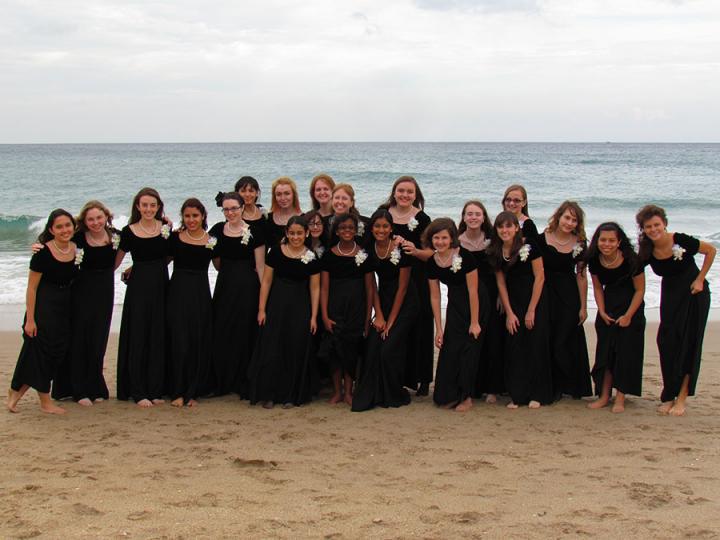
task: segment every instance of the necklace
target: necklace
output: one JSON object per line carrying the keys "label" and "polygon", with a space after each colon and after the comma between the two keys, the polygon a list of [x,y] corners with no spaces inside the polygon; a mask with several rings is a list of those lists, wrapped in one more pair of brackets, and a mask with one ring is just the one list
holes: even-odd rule
{"label": "necklace", "polygon": [[616,250],[615,255],[615,257],[611,260],[613,261],[607,261],[605,256],[601,254],[600,256],[600,260],[603,266],[607,268],[609,268],[613,267],[619,258],[620,254],[620,250]]}
{"label": "necklace", "polygon": [[149,236],[155,236],[158,224],[158,222],[154,220],[153,221],[153,228],[150,232],[143,226],[142,221],[143,220],[141,220],[137,222],[137,223],[139,227],[143,232]]}
{"label": "necklace", "polygon": [[505,254],[505,250],[503,247],[502,251],[502,255],[503,259],[505,262],[509,262],[511,258],[510,256],[506,256]]}
{"label": "necklace", "polygon": [[230,222],[227,222],[227,226],[229,231],[234,234],[240,233],[243,232],[244,228],[241,224],[240,228],[237,230],[235,230]]}
{"label": "necklace", "polygon": [[484,248],[485,237],[484,233],[480,233],[478,239],[474,240],[469,237],[467,231],[461,236],[461,240],[466,244],[468,248],[476,248],[474,249],[470,249],[470,251],[480,251]]}
{"label": "necklace", "polygon": [[201,240],[205,235],[206,234],[205,231],[202,231],[200,236],[198,237],[194,237],[187,228],[185,231],[188,237],[189,237],[193,240]]}
{"label": "necklace", "polygon": [[560,246],[565,246],[573,239],[572,234],[566,241],[562,242],[560,241],[556,233],[552,231],[552,235],[556,243]]}
{"label": "necklace", "polygon": [[340,247],[340,242],[336,245],[338,253],[343,256],[348,256],[352,255],[355,250],[357,246],[356,242],[354,240],[353,243],[353,247],[347,252],[343,252]]}
{"label": "necklace", "polygon": [[411,214],[414,208],[411,204],[411,207],[404,214],[400,214],[399,210],[397,205],[394,206],[396,217],[401,220],[405,218]]}
{"label": "necklace", "polygon": [[108,235],[107,231],[103,230],[99,236],[95,236],[91,231],[86,231],[85,235],[88,245],[95,247],[98,247],[107,245]]}
{"label": "necklace", "polygon": [[71,247],[68,243],[68,247],[64,250],[63,250],[59,247],[54,239],[52,240],[54,246],[60,254],[67,255],[70,251]]}
{"label": "necklace", "polygon": [[294,252],[289,244],[286,244],[285,246],[291,258],[296,259],[297,259],[301,258],[304,254],[306,250],[307,249],[303,246],[299,252]]}
{"label": "necklace", "polygon": [[453,255],[452,250],[448,250],[448,254],[446,258],[443,261],[443,259],[438,251],[435,251],[435,256],[436,256],[439,263],[440,263],[439,266],[444,267],[445,267],[449,266],[449,262],[451,258]]}
{"label": "necklace", "polygon": [[[257,206],[254,206],[254,211],[252,215],[248,215],[247,218],[251,220],[255,219],[257,215],[259,212],[259,210]],[[242,217],[245,217],[246,210],[243,207]]]}
{"label": "necklace", "polygon": [[389,240],[388,243],[384,256],[381,256],[379,252],[378,251],[378,246],[376,242],[374,245],[374,247],[376,255],[381,259],[387,259],[389,255],[391,248],[392,244]]}

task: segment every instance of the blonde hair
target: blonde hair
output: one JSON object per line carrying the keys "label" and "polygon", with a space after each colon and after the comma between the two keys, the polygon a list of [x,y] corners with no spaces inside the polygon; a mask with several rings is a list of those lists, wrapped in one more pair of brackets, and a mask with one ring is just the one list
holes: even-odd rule
{"label": "blonde hair", "polygon": [[288,185],[291,189],[293,196],[292,208],[298,214],[302,213],[300,207],[298,194],[296,184],[290,177],[283,176],[274,180],[271,187],[271,212],[276,212],[279,208],[275,196],[275,191],[278,186],[283,185]]}
{"label": "blonde hair", "polygon": [[341,183],[334,186],[332,191],[333,197],[337,191],[343,191],[347,193],[350,197],[352,201],[352,205],[347,212],[356,215],[360,215],[355,205],[355,193],[353,188],[350,184],[346,183]]}
{"label": "blonde hair", "polygon": [[87,232],[87,227],[85,221],[88,212],[93,209],[97,209],[104,213],[106,217],[106,223],[105,228],[108,232],[112,232],[112,224],[113,214],[103,203],[97,200],[90,200],[82,207],[77,217],[75,218],[76,222],[76,230],[79,232]]}

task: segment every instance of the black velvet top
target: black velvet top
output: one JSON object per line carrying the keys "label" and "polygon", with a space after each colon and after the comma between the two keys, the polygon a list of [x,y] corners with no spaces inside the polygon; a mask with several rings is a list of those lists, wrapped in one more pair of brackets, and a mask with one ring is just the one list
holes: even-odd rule
{"label": "black velvet top", "polygon": [[79,272],[79,268],[74,259],[67,262],[57,260],[53,255],[47,244],[30,258],[30,270],[43,274],[40,280],[60,286],[66,286],[70,284]]}
{"label": "black velvet top", "polygon": [[159,234],[156,236],[148,238],[140,238],[134,234],[129,225],[122,228],[119,249],[127,253],[131,253],[134,262],[141,262],[152,261],[166,257],[168,254],[168,241]]}
{"label": "black velvet top", "polygon": [[[426,262],[427,274],[427,279],[436,279],[449,286],[456,286],[466,284],[466,274],[477,269],[477,263],[471,252],[464,248],[460,247],[458,254],[451,259],[450,267],[441,267],[436,264],[434,255]],[[460,267],[457,270],[453,270],[454,260],[458,255],[461,259]]]}

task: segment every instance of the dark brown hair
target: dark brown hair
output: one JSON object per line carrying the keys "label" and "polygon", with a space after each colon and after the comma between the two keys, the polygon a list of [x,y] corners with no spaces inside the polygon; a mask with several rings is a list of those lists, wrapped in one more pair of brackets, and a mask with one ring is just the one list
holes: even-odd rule
{"label": "dark brown hair", "polygon": [[505,200],[508,196],[511,191],[520,191],[525,201],[525,205],[521,209],[522,214],[530,218],[528,206],[528,199],[527,192],[524,186],[517,184],[513,184],[506,189],[500,204],[505,211]]}
{"label": "dark brown hair", "polygon": [[459,236],[457,227],[454,221],[448,217],[441,217],[433,220],[425,229],[422,235],[422,245],[427,248],[432,249],[432,238],[436,233],[447,230],[451,238],[451,247],[454,248],[459,246]]}
{"label": "dark brown hair", "polygon": [[394,197],[396,188],[399,184],[407,182],[411,183],[415,186],[416,194],[413,204],[417,209],[424,210],[425,200],[419,185],[414,176],[404,175],[397,178],[392,187],[389,198],[379,207],[387,209],[397,204]]}
{"label": "dark brown hair", "polygon": [[568,210],[572,213],[577,220],[577,224],[573,232],[577,236],[579,241],[586,241],[587,237],[584,228],[584,224],[585,214],[577,202],[566,200],[558,207],[548,221],[547,232],[554,232],[559,226],[559,221],[562,215]]}
{"label": "dark brown hair", "polygon": [[131,215],[128,224],[133,224],[139,222],[142,216],[138,208],[140,200],[143,196],[150,196],[156,199],[158,204],[158,208],[155,215],[155,219],[162,221],[164,210],[164,205],[157,190],[149,187],[144,187],[136,194],[132,202]]}
{"label": "dark brown hair", "polygon": [[519,227],[513,240],[510,252],[510,256],[507,261],[510,267],[515,264],[517,260],[519,251],[523,244],[523,235],[517,218],[512,212],[504,211],[496,216],[493,227],[493,231],[490,244],[486,250],[487,255],[492,265],[497,270],[501,270],[504,259],[502,250],[503,242],[497,232],[497,228],[503,225],[510,224]]}
{"label": "dark brown hair", "polygon": [[641,261],[645,261],[649,259],[653,249],[653,241],[646,237],[643,231],[643,227],[645,222],[654,217],[659,217],[667,227],[668,221],[664,208],[652,204],[648,204],[641,208],[636,215],[636,220],[639,230],[638,240],[639,250],[639,257]]}
{"label": "dark brown hair", "polygon": [[483,222],[480,227],[485,236],[485,238],[490,239],[492,235],[493,228],[486,208],[482,202],[478,200],[469,200],[464,205],[461,214],[458,230],[459,235],[462,235],[467,229],[467,225],[464,221],[464,218],[467,207],[473,205],[478,207],[482,210],[484,217]]}
{"label": "dark brown hair", "polygon": [[207,230],[207,212],[203,204],[196,198],[189,198],[183,202],[180,210],[181,224],[181,228],[184,229],[186,228],[184,223],[183,218],[184,211],[188,208],[192,208],[196,209],[201,213],[202,217],[202,226],[203,230]]}
{"label": "dark brown hair", "polygon": [[50,229],[54,226],[55,221],[60,217],[65,216],[69,218],[74,228],[76,226],[76,222],[74,218],[70,213],[63,209],[54,209],[49,215],[43,230],[38,237],[38,241],[44,244],[54,239],[54,236]]}

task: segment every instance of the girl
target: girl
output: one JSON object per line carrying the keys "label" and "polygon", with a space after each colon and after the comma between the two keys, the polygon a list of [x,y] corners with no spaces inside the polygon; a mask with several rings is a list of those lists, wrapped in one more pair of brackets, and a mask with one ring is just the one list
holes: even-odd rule
{"label": "girl", "polygon": [[319,259],[322,257],[326,249],[326,237],[324,233],[324,223],[323,218],[319,210],[311,210],[303,215],[308,225],[309,233],[308,238],[306,243],[309,248],[313,250]]}
{"label": "girl", "polygon": [[218,240],[207,234],[207,213],[203,204],[196,198],[189,198],[181,205],[181,228],[173,233],[169,240],[168,253],[173,261],[173,273],[168,287],[167,322],[169,350],[167,382],[166,386],[174,407],[196,406],[198,397],[206,391],[207,377],[210,367],[212,347],[212,316],[211,297],[208,276],[208,267]]}
{"label": "girl", "polygon": [[492,236],[492,227],[488,213],[482,201],[472,200],[465,203],[462,210],[460,224],[458,229],[460,245],[469,251],[476,261],[478,273],[478,292],[481,307],[480,324],[484,329],[474,396],[479,397],[486,393],[486,403],[496,403],[498,394],[504,393],[503,332],[503,325],[500,314],[497,284],[494,267],[488,258],[486,249]]}
{"label": "girl", "polygon": [[[260,235],[265,238],[264,232],[267,222],[265,211],[258,203],[261,192],[259,185],[256,179],[250,176],[243,176],[235,183],[234,190],[243,200],[241,219],[250,226],[251,230],[254,235]],[[221,206],[224,197],[220,197],[218,202]]]}
{"label": "girl", "polygon": [[16,365],[8,395],[7,407],[10,412],[18,412],[17,404],[30,387],[34,388],[38,393],[41,411],[53,414],[64,414],[65,410],[52,402],[50,395],[51,381],[58,366],[63,360],[69,347],[70,331],[71,295],[70,285],[78,272],[78,265],[82,260],[82,253],[71,240],[74,234],[75,222],[71,214],[61,208],[52,211],[38,241],[46,246],[31,257],[26,298],[26,312],[23,324],[23,344]]}
{"label": "girl", "polygon": [[257,320],[260,327],[257,343],[249,368],[249,397],[251,404],[262,403],[264,408],[272,408],[275,403],[281,403],[286,407],[298,406],[311,400],[314,384],[312,378],[314,374],[311,352],[311,337],[317,330],[317,318],[320,289],[320,265],[313,251],[307,248],[305,243],[308,232],[307,223],[302,216],[293,216],[288,220],[284,242],[270,249],[267,259],[261,287]]}
{"label": "girl", "polygon": [[332,204],[332,192],[335,187],[335,183],[330,175],[322,173],[315,176],[311,181],[309,191],[312,203],[312,209],[319,211],[321,217],[329,216],[333,213]]}
{"label": "girl", "polygon": [[612,413],[624,412],[625,394],[641,395],[645,322],[643,297],[645,289],[645,277],[643,269],[624,231],[617,223],[608,222],[600,224],[594,234],[588,252],[588,264],[593,283],[593,291],[598,309],[595,325],[597,336],[595,364],[591,373],[595,383],[595,393],[600,397],[587,406],[592,409],[602,408],[609,403],[613,387],[617,391]]}
{"label": "girl", "polygon": [[336,185],[333,189],[332,196],[332,205],[333,215],[324,218],[328,242],[332,244],[335,240],[331,233],[334,222],[336,216],[347,214],[352,214],[357,218],[357,222],[356,241],[364,247],[370,236],[369,228],[367,226],[369,221],[367,217],[361,215],[355,205],[355,194],[354,190],[350,184],[341,183]]}
{"label": "girl", "polygon": [[[703,336],[710,306],[710,292],[705,278],[712,265],[716,252],[715,247],[688,235],[667,231],[668,220],[664,209],[654,205],[646,205],[636,214],[636,221],[640,229],[639,244],[639,254],[641,262],[649,264],[655,273],[662,277],[661,292],[660,317],[657,339],[663,380],[662,403],[658,410],[662,414],[681,416],[685,414],[687,397],[694,395],[701,361]],[[702,268],[698,269],[693,256],[698,253],[704,255]]]}
{"label": "girl", "polygon": [[242,217],[244,200],[236,193],[226,193],[221,203],[225,222],[219,222],[212,227],[209,233],[218,243],[212,251],[213,263],[218,273],[212,302],[213,312],[213,325],[211,386],[216,396],[236,392],[243,398],[247,398],[247,370],[257,336],[257,321],[258,297],[265,264],[265,243],[262,227],[253,228]]}
{"label": "girl", "polygon": [[417,293],[410,281],[412,259],[405,255],[392,239],[393,217],[386,209],[378,209],[371,218],[369,226],[374,239],[368,255],[379,282],[379,291],[374,292],[373,299],[375,314],[368,337],[364,362],[352,403],[352,411],[368,410],[376,406],[385,407],[397,407],[410,404],[410,397],[403,385],[403,374],[406,361],[408,335],[417,317],[418,305]]}
{"label": "girl", "polygon": [[504,211],[512,213],[517,219],[520,225],[524,238],[534,241],[538,235],[537,227],[529,217],[527,190],[521,185],[515,184],[508,187],[505,192],[501,203]]}
{"label": "girl", "polygon": [[122,229],[114,267],[119,267],[127,253],[131,253],[133,258],[132,272],[125,272],[123,276],[127,286],[123,308],[118,347],[117,374],[117,397],[121,400],[133,399],[140,407],[145,408],[162,403],[165,368],[166,323],[165,316],[166,302],[168,239],[170,235],[170,227],[163,223],[163,203],[157,191],[152,188],[143,188],[134,196],[129,224]]}
{"label": "girl", "polygon": [[[457,228],[451,218],[438,218],[430,223],[423,234],[423,246],[434,248],[434,254],[427,262],[427,274],[435,323],[435,345],[440,349],[433,398],[435,404],[461,412],[467,412],[472,406],[472,396],[475,384],[479,352],[481,345],[478,339],[480,335],[478,287],[476,264],[471,254],[459,245]],[[448,298],[446,312],[446,323],[443,331],[441,315],[440,280],[448,287]]]}
{"label": "girl", "polygon": [[353,381],[356,376],[357,361],[362,352],[363,338],[367,334],[375,285],[373,280],[367,252],[359,246],[356,240],[358,219],[354,214],[342,214],[335,216],[331,235],[336,239],[335,244],[323,257],[323,270],[321,276],[321,291],[320,300],[321,312],[326,332],[323,336],[318,353],[319,358],[331,366],[334,391],[329,401],[332,405],[343,401],[352,406],[353,392]]}
{"label": "girl", "polygon": [[505,384],[511,398],[508,408],[515,409],[522,405],[527,405],[533,409],[552,402],[552,384],[547,331],[547,313],[544,298],[544,271],[542,258],[536,244],[531,241],[525,242],[521,228],[515,215],[509,212],[501,212],[496,218],[488,255],[495,266],[498,290],[505,312],[505,322],[507,333],[505,337]]}
{"label": "girl", "polygon": [[584,228],[584,212],[576,202],[565,201],[554,212],[544,233],[538,237],[537,243],[542,255],[549,316],[549,333],[554,393],[555,399],[560,399],[564,393],[576,399],[592,394],[589,370],[589,360],[583,324],[587,317],[587,293],[588,285],[585,265],[586,239]]}
{"label": "girl", "polygon": [[269,248],[280,242],[284,235],[286,225],[290,217],[301,214],[299,199],[295,182],[290,177],[279,177],[272,184],[271,190],[272,196],[271,211],[268,213],[266,231],[267,247]]}

